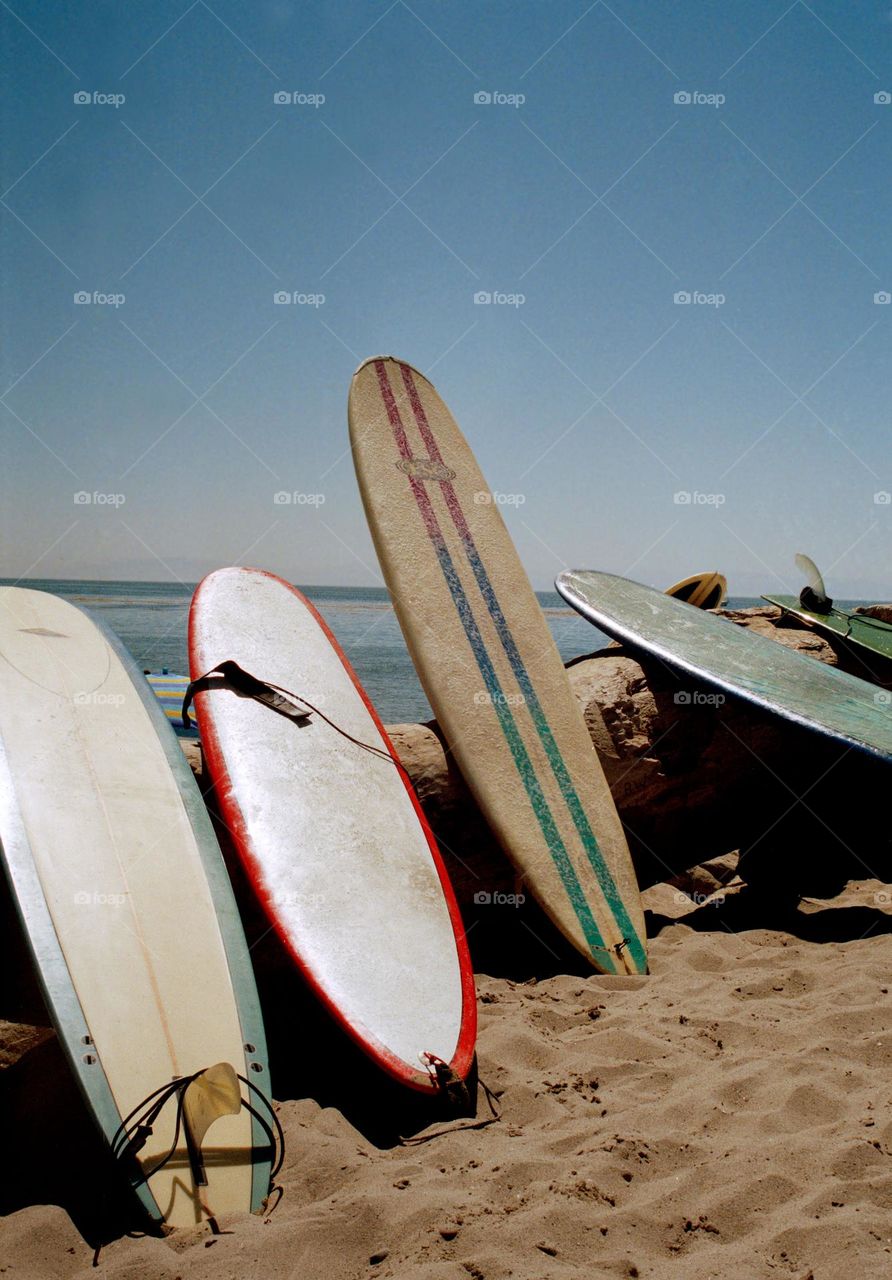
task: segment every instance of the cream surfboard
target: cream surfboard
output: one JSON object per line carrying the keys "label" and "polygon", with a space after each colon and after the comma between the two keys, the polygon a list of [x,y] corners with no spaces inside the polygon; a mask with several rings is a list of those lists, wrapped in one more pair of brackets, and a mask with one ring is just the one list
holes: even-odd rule
{"label": "cream surfboard", "polygon": [[[269,1085],[264,1034],[248,952],[223,860],[196,784],[154,694],[115,638],[75,605],[43,592],[14,587],[0,589],[0,842],[6,870],[52,1019],[88,1106],[106,1139],[120,1155],[126,1145],[120,1125],[159,1088],[225,1063],[267,1096]],[[237,1112],[215,1119],[199,1142],[203,1172],[190,1159],[183,1131],[168,1163],[151,1175],[174,1143],[177,1100],[173,1096],[162,1109],[134,1163],[123,1161],[144,1210],[159,1227],[188,1226],[227,1212],[260,1210],[269,1191],[270,1148],[259,1123],[236,1102]],[[191,1086],[184,1109],[202,1110],[200,1091]],[[258,1096],[239,1086],[259,1111]],[[203,1127],[216,1111],[204,1107]]]}
{"label": "cream surfboard", "polygon": [[195,700],[206,762],[222,813],[249,878],[282,943],[328,1011],[382,1069],[411,1088],[430,1093],[439,1088],[434,1059],[464,1079],[475,1055],[476,1009],[472,969],[457,905],[435,842],[387,735],[338,643],[311,602],[287,582],[259,569],[228,568],[211,573],[197,588],[190,613],[189,646],[193,682],[224,662],[235,662],[243,673],[297,695],[289,704],[297,711],[319,709],[298,720],[238,691],[220,674],[198,683]]}
{"label": "cream surfboard", "polygon": [[350,436],[360,490],[377,552],[410,653],[447,742],[482,810],[527,885],[557,927],[603,973],[646,972],[644,923],[638,888],[625,837],[601,767],[545,618],[472,452],[434,386],[414,368],[391,357],[375,357],[362,364],[354,376],[349,399]]}

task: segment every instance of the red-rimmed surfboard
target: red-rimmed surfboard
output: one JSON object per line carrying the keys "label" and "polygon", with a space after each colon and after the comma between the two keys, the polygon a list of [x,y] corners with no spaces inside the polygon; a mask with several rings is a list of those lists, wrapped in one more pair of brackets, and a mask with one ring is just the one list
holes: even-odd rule
{"label": "red-rimmed surfboard", "polygon": [[380,561],[410,653],[448,744],[490,825],[548,915],[571,942],[603,973],[646,972],[645,932],[638,888],[626,841],[606,780],[542,611],[471,450],[432,384],[411,366],[388,356],[364,361],[354,376],[348,404],[351,442],[360,490]]}
{"label": "red-rimmed surfboard", "polygon": [[225,568],[206,576],[193,597],[189,625],[190,667],[193,681],[227,660],[259,679],[319,708],[301,723],[226,685],[195,692],[195,703],[206,761],[224,817],[248,876],[278,936],[319,998],[368,1055],[393,1077],[422,1092],[436,1089],[427,1054],[440,1058],[465,1079],[474,1059],[476,1007],[471,963],[457,904],[436,843],[380,720],[336,640],[317,610],[295,587],[259,569]]}

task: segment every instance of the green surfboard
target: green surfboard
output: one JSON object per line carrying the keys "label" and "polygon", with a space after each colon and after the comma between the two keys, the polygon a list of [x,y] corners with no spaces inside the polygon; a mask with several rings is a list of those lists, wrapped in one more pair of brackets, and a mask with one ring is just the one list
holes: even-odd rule
{"label": "green surfboard", "polygon": [[763,595],[763,599],[831,639],[843,640],[862,652],[892,660],[892,625],[876,618],[839,608],[834,604],[828,613],[821,613],[805,608],[798,597],[787,595]]}
{"label": "green surfboard", "polygon": [[558,575],[555,586],[563,598],[594,625],[632,648],[664,662],[667,666],[829,738],[892,762],[892,711],[889,692],[743,628],[732,621],[704,612],[651,588],[611,574],[592,571],[565,571]]}

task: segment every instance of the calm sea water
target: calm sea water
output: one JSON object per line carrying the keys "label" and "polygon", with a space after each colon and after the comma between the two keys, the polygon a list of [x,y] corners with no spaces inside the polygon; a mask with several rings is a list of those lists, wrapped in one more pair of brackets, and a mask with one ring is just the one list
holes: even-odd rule
{"label": "calm sea water", "polygon": [[[385,589],[302,586],[301,590],[313,601],[338,639],[386,724],[430,719],[432,714],[409,655]],[[57,594],[95,613],[115,631],[142,669],[188,674],[187,643],[188,610],[194,586],[168,583],[39,580],[18,583]],[[563,661],[602,647],[609,639],[565,605],[555,592],[537,592]],[[758,600],[730,600],[731,607],[743,607]]]}

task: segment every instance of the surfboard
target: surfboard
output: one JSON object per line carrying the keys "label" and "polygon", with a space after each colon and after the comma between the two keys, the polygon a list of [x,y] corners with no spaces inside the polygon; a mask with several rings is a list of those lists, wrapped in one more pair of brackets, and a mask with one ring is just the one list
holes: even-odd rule
{"label": "surfboard", "polygon": [[892,659],[892,625],[869,615],[841,609],[834,604],[828,613],[822,614],[804,607],[797,596],[779,595],[765,595],[761,598],[832,640],[843,641],[853,646],[864,655],[880,656],[886,659]]}
{"label": "surfboard", "polygon": [[449,748],[490,825],[527,886],[560,931],[603,973],[643,973],[647,967],[644,925],[637,882],[625,838],[606,780],[546,621],[492,495],[464,437],[432,384],[414,368],[390,356],[365,361],[354,374],[349,401],[350,436],[360,491],[381,567],[409,650]]}
{"label": "surfboard", "polygon": [[708,610],[721,607],[727,593],[727,582],[724,576],[717,572],[705,572],[685,578],[667,589],[665,594],[684,601],[696,607]]}
{"label": "surfboard", "polygon": [[[0,840],[4,864],[53,1023],[89,1109],[106,1140],[120,1153],[123,1124],[157,1089],[224,1063],[269,1097],[269,1076],[263,1026],[246,943],[220,851],[198,789],[155,696],[116,638],[77,606],[47,593],[12,587],[0,589]],[[157,1116],[134,1165],[121,1161],[145,1212],[158,1227],[188,1226],[220,1214],[261,1209],[269,1190],[270,1148],[262,1130],[246,1110],[214,1120],[200,1146],[207,1186],[197,1184],[182,1131],[170,1162],[149,1176],[174,1143],[176,1102],[172,1099]]]}
{"label": "surfboard", "polygon": [[233,661],[249,675],[298,695],[297,710],[315,708],[303,722],[224,685],[196,691],[195,699],[206,763],[222,813],[249,878],[284,947],[335,1020],[386,1073],[418,1091],[433,1092],[438,1087],[428,1054],[443,1061],[462,1079],[472,1066],[476,1033],[476,1005],[471,964],[459,910],[437,845],[385,730],[336,639],[310,601],[289,583],[259,569],[225,568],[206,577],[194,594],[189,623],[190,667],[194,680],[224,661]]}
{"label": "surfboard", "polygon": [[147,672],[143,674],[159,701],[166,717],[178,737],[198,738],[198,731],[194,723],[188,728],[183,725],[181,714],[183,699],[189,684],[189,677],[182,675],[165,672]]}
{"label": "surfboard", "polygon": [[599,629],[646,655],[660,659],[671,668],[834,740],[884,759],[892,760],[892,717],[887,702],[888,695],[864,681],[791,650],[770,639],[747,630],[726,619],[688,608],[683,603],[651,588],[608,573],[576,570],[559,573],[555,586],[563,598]]}

